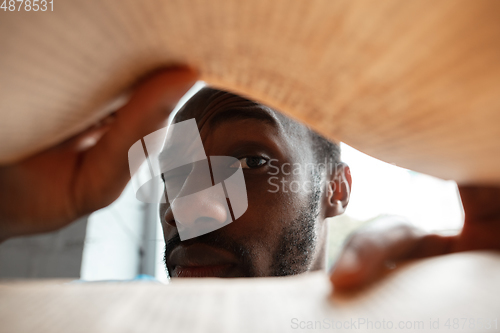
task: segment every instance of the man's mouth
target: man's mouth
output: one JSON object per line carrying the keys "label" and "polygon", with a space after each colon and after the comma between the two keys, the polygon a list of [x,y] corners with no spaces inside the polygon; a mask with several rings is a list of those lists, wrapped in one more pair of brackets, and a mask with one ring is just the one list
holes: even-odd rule
{"label": "man's mouth", "polygon": [[180,244],[173,249],[167,258],[167,263],[172,277],[228,277],[243,276],[238,268],[238,259],[231,252],[200,243],[190,244],[191,245]]}

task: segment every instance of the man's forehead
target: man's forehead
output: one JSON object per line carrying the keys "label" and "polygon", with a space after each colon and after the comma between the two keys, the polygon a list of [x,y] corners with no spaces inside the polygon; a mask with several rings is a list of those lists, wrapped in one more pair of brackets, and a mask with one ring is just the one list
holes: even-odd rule
{"label": "man's forehead", "polygon": [[312,130],[303,124],[288,117],[283,114],[264,105],[232,93],[207,87],[202,89],[198,92],[189,100],[184,105],[175,116],[173,123],[177,123],[194,118],[201,134],[202,129],[207,133],[211,134],[216,132],[219,125],[224,124],[230,124],[230,126],[234,126],[231,122],[242,120],[252,120],[256,122],[250,126],[245,125],[245,129],[251,130],[253,134],[248,137],[250,138],[254,135],[264,139],[265,138],[271,139],[280,146],[283,151],[286,151],[293,155],[301,156],[306,159],[312,157],[311,136]]}
{"label": "man's forehead", "polygon": [[280,128],[288,133],[291,128],[295,132],[300,131],[299,128],[307,131],[306,126],[262,104],[232,93],[207,87],[205,87],[196,93],[179,111],[176,115],[173,122],[176,123],[190,119],[195,118],[199,126],[204,125],[209,118],[209,127],[218,125],[224,121],[253,118],[257,119]]}

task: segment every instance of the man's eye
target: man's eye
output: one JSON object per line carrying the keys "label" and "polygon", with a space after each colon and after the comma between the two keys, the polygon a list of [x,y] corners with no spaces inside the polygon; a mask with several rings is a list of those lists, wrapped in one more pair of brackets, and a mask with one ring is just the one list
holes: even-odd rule
{"label": "man's eye", "polygon": [[[248,156],[250,157],[246,157],[239,159],[240,164],[241,162],[241,167],[244,169],[251,169],[260,167],[266,164],[267,160],[261,157],[257,156]],[[239,163],[236,162],[230,166],[235,168],[239,167]]]}

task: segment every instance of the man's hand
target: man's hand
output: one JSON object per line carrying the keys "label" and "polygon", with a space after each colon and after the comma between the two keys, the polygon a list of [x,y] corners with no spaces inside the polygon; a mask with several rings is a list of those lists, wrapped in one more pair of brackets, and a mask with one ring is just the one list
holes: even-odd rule
{"label": "man's hand", "polygon": [[52,231],[63,227],[78,218],[108,205],[118,198],[130,179],[128,164],[128,151],[132,144],[146,135],[166,125],[168,117],[180,98],[196,81],[196,73],[186,68],[172,68],[154,74],[136,88],[127,104],[115,112],[114,116],[104,120],[100,124],[57,146],[44,151],[17,163],[0,167],[0,241],[15,236]]}
{"label": "man's hand", "polygon": [[382,276],[384,272],[391,268],[399,261],[445,254],[451,252],[456,236],[445,237],[433,234],[429,234],[406,223],[402,219],[395,217],[386,217],[374,221],[368,226],[359,230],[352,235],[343,249],[331,273],[331,280],[336,290],[349,290],[365,286]]}
{"label": "man's hand", "polygon": [[464,225],[459,235],[453,236],[441,236],[434,234],[428,234],[416,228],[396,217],[390,217],[377,220],[354,234],[347,243],[331,273],[331,280],[336,290],[346,290],[362,287],[377,279],[388,267],[393,266],[395,262],[465,251],[482,250],[500,250],[500,187],[483,185],[458,185],[460,195],[465,214]]}

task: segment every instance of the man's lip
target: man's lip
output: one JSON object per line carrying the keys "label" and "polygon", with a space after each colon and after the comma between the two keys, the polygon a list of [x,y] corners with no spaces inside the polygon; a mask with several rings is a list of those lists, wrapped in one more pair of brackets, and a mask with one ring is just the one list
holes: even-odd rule
{"label": "man's lip", "polygon": [[229,276],[235,265],[229,264],[224,265],[199,266],[187,267],[176,265],[173,271],[173,277],[224,277]]}
{"label": "man's lip", "polygon": [[224,276],[238,264],[238,260],[235,255],[227,251],[204,244],[198,243],[193,244],[181,244],[174,248],[168,256],[167,259],[167,263],[173,273],[173,277],[182,276],[194,276],[198,277],[205,276]]}

